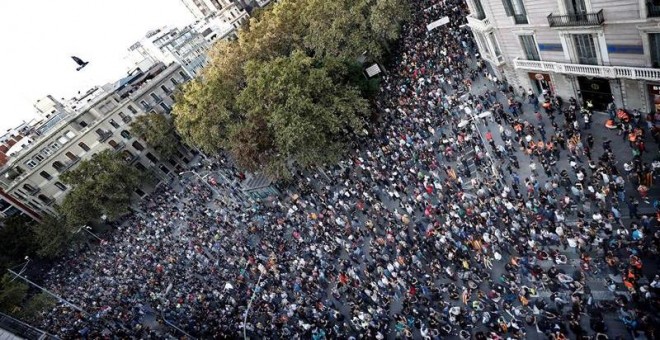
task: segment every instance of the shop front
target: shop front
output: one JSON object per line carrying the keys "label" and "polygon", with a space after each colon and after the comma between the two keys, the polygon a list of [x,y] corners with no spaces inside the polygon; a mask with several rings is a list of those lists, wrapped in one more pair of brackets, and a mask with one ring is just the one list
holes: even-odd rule
{"label": "shop front", "polygon": [[650,106],[649,105],[650,109],[649,111],[655,113],[659,113],[660,111],[660,84],[650,84],[652,85],[648,85],[648,90]]}
{"label": "shop front", "polygon": [[543,73],[530,72],[528,74],[530,81],[533,85],[533,91],[538,95],[542,94],[547,93],[555,94],[554,88],[549,74]]}
{"label": "shop front", "polygon": [[578,83],[582,99],[584,102],[591,101],[595,110],[605,110],[608,104],[613,101],[612,92],[610,85],[610,81],[608,79],[593,77],[578,77]]}

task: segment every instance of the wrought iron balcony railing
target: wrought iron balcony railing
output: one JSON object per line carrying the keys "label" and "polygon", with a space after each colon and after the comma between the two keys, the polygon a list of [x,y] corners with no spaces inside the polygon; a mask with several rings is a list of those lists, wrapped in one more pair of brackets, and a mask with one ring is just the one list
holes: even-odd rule
{"label": "wrought iron balcony railing", "polygon": [[603,24],[604,20],[603,10],[602,9],[597,12],[593,13],[584,13],[561,15],[555,15],[551,13],[551,14],[547,16],[550,27],[561,27],[584,26],[597,26]]}

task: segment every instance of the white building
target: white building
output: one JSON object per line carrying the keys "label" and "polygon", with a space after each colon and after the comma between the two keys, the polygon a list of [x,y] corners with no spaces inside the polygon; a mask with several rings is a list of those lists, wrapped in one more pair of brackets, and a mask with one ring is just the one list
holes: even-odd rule
{"label": "white building", "polygon": [[617,106],[649,112],[660,108],[660,27],[660,6],[657,1],[630,0],[467,0],[471,13],[467,18],[482,56],[500,76],[504,76],[515,87],[530,88],[538,93],[546,88],[564,98],[573,97],[592,101],[597,108],[602,108],[614,99]]}
{"label": "white building", "polygon": [[206,63],[206,57],[210,45],[206,40],[202,34],[198,32],[191,26],[186,27],[182,29],[176,28],[171,28],[166,26],[159,29],[150,31],[139,41],[135,43],[128,48],[129,53],[128,58],[130,68],[147,68],[161,62],[167,64],[175,62],[181,65],[189,77],[194,77],[198,72]]}
{"label": "white building", "polygon": [[181,0],[184,4],[197,19],[204,19],[210,17],[216,17],[221,18],[222,21],[229,24],[237,30],[248,18],[245,2],[241,0]]}

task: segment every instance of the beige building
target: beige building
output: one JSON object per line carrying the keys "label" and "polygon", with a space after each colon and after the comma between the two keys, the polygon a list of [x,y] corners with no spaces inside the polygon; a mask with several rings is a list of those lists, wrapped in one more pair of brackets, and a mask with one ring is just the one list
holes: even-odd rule
{"label": "beige building", "polygon": [[[53,212],[53,204],[60,203],[70,189],[58,179],[60,174],[77,167],[80,162],[92,158],[98,152],[109,149],[122,154],[128,163],[143,171],[150,168],[161,181],[168,181],[192,159],[190,153],[184,147],[173,159],[163,159],[144,142],[131,134],[129,124],[138,116],[150,112],[161,114],[169,114],[173,104],[173,92],[177,86],[190,79],[179,64],[173,63],[168,66],[160,63],[146,70],[136,70],[128,76],[115,83],[92,89],[80,97],[66,104],[67,109],[51,117],[36,128],[31,135],[31,143],[10,157],[5,165],[0,168],[0,189],[39,215]],[[141,189],[135,192],[139,196],[145,195]]]}
{"label": "beige building", "polygon": [[604,108],[613,98],[617,106],[649,112],[660,108],[660,22],[660,1],[654,0],[467,0],[471,13],[467,19],[482,56],[500,76],[504,76],[515,87],[521,86],[539,93],[546,88],[564,98],[580,96],[582,100],[592,100],[597,107]]}

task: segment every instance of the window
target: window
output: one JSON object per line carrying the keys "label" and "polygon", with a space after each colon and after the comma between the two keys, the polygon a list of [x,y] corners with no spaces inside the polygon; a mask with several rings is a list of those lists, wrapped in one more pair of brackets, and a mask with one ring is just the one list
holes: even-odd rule
{"label": "window", "polygon": [[78,160],[78,157],[71,152],[66,152],[65,154],[71,161],[75,161]]}
{"label": "window", "polygon": [[38,198],[42,203],[46,204],[50,204],[52,201],[46,195],[42,194],[40,194],[39,196],[38,194]]}
{"label": "window", "polygon": [[127,107],[129,111],[133,114],[137,114],[137,110],[133,107],[134,106],[128,105],[128,107]]}
{"label": "window", "polygon": [[514,17],[515,24],[528,24],[525,8],[522,0],[502,0],[505,9],[506,15],[510,17]]}
{"label": "window", "polygon": [[188,79],[188,75],[183,72],[184,71],[179,71],[178,73],[181,77],[182,79],[186,80]]}
{"label": "window", "polygon": [[68,190],[67,189],[67,187],[63,184],[60,182],[55,182],[54,185],[59,189],[62,191]]}
{"label": "window", "polygon": [[598,65],[598,60],[596,50],[593,38],[591,34],[576,34],[572,36],[578,61],[579,64]]}
{"label": "window", "polygon": [[161,100],[161,98],[155,93],[151,93],[150,95],[152,99],[156,102],[162,101]]}
{"label": "window", "polygon": [[535,39],[533,35],[521,35],[519,37],[522,48],[525,54],[526,60],[540,60],[540,59]]}
{"label": "window", "polygon": [[566,0],[565,3],[566,3],[566,7],[568,14],[573,15],[580,15],[586,17],[587,9],[586,10],[586,5],[584,0]]}
{"label": "window", "polygon": [[80,121],[79,124],[82,128],[84,128],[88,126],[88,124],[84,121]]}
{"label": "window", "polygon": [[23,187],[24,190],[28,193],[32,193],[36,191],[36,190],[32,185],[28,184],[24,184]]}
{"label": "window", "polygon": [[143,151],[144,150],[144,146],[140,143],[138,141],[134,141],[132,144],[133,148],[134,148],[139,151]]}
{"label": "window", "polygon": [[143,108],[144,110],[148,110],[152,107],[144,100],[142,100],[141,99],[140,104]]}
{"label": "window", "polygon": [[138,161],[135,165],[136,168],[141,171],[145,171],[147,170],[145,166],[139,162]]}
{"label": "window", "polygon": [[153,154],[149,153],[146,154],[148,155],[146,155],[149,160],[154,163],[158,163],[159,161]]}
{"label": "window", "polygon": [[169,93],[172,91],[169,88],[164,85],[161,85],[160,87],[165,93]]}
{"label": "window", "polygon": [[475,10],[475,12],[474,14],[477,19],[481,20],[485,19],[485,12],[482,5],[481,0],[474,0]]}
{"label": "window", "polygon": [[33,157],[33,158],[35,161],[40,162],[44,160],[46,158],[43,155],[39,154],[38,154]]}
{"label": "window", "polygon": [[69,130],[67,131],[66,131],[64,135],[69,139],[73,139],[76,136],[75,133]]}
{"label": "window", "polygon": [[35,160],[31,159],[23,163],[30,169],[31,169],[35,168],[38,164]]}
{"label": "window", "polygon": [[59,149],[61,145],[60,144],[56,142],[53,142],[49,144],[49,147],[51,151],[54,151]]}
{"label": "window", "polygon": [[171,110],[171,109],[166,103],[162,102],[158,105],[165,110],[165,112],[169,113]]}
{"label": "window", "polygon": [[495,50],[491,52],[493,53],[495,58],[499,61],[502,57],[501,51],[499,47],[499,45],[495,36],[493,32],[489,32],[487,36],[491,43],[494,49]]}
{"label": "window", "polygon": [[649,34],[650,47],[651,51],[650,51],[652,67],[656,68],[660,68],[660,33]]}
{"label": "window", "polygon": [[118,114],[120,118],[124,121],[126,121],[126,120],[128,117],[123,112],[119,112]]}
{"label": "window", "polygon": [[119,128],[119,124],[115,121],[112,119],[108,122],[115,128]]}
{"label": "window", "polygon": [[179,82],[174,78],[172,78],[170,79],[173,85],[175,86],[179,84]]}
{"label": "window", "polygon": [[70,140],[67,137],[63,136],[61,136],[58,140],[59,143],[61,144],[65,144]]}
{"label": "window", "polygon": [[126,139],[130,139],[131,137],[131,135],[129,131],[125,130],[124,129],[121,133],[121,136]]}
{"label": "window", "polygon": [[52,165],[55,170],[59,172],[63,172],[62,171],[65,167],[63,163],[59,161],[55,161]]}
{"label": "window", "polygon": [[90,150],[90,148],[83,142],[81,142],[78,144],[81,149],[86,152]]}
{"label": "window", "polygon": [[47,180],[51,180],[52,178],[52,177],[49,173],[45,171],[41,171],[40,174],[43,178]]}

